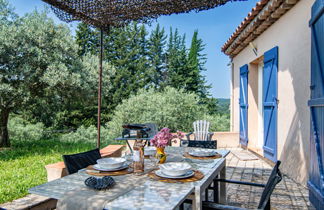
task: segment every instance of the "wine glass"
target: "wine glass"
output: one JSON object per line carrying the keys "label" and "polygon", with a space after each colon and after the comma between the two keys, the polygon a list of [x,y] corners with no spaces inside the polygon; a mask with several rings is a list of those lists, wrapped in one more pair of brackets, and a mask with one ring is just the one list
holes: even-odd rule
{"label": "wine glass", "polygon": [[181,140],[180,144],[181,142],[181,147],[184,147],[184,152],[185,154],[189,152],[188,151],[189,141],[187,140]]}

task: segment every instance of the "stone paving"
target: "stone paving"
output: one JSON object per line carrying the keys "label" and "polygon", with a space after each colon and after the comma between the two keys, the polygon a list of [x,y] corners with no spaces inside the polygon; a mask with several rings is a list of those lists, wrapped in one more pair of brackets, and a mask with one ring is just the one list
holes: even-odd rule
{"label": "stone paving", "polygon": [[[288,177],[284,175],[282,180],[276,187],[271,197],[272,209],[314,209],[311,205],[308,198],[308,189],[302,185],[298,184]],[[262,183],[266,183],[273,167],[261,159],[244,161],[239,159],[231,153],[226,157],[227,171],[226,177],[228,179],[251,182]],[[258,204],[263,188],[232,184],[227,184],[227,199],[228,205],[230,205],[252,209],[257,208]]]}

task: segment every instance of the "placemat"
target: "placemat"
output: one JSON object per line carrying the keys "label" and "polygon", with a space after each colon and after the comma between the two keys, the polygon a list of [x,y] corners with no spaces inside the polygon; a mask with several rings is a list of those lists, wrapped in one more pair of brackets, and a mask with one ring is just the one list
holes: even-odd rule
{"label": "placemat", "polygon": [[217,159],[222,157],[222,155],[217,153],[216,155],[207,157],[201,157],[193,156],[187,153],[186,154],[185,152],[184,157],[192,159],[198,159],[202,160],[211,159]]}
{"label": "placemat", "polygon": [[148,176],[154,180],[163,182],[172,183],[179,183],[179,182],[183,183],[190,182],[194,182],[200,180],[204,177],[204,174],[201,172],[197,170],[194,170],[195,173],[194,174],[192,177],[181,179],[174,179],[161,177],[156,175],[155,170],[148,173]]}
{"label": "placemat", "polygon": [[86,168],[86,173],[90,175],[97,176],[116,176],[128,174],[133,173],[133,169],[130,167],[127,168],[119,171],[113,171],[109,172],[99,171],[95,169],[94,169],[92,165],[91,165]]}

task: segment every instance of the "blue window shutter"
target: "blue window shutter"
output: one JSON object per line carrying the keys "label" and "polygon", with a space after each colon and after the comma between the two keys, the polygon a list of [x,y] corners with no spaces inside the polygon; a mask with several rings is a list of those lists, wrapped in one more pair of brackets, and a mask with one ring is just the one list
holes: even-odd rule
{"label": "blue window shutter", "polygon": [[277,159],[277,101],[278,101],[277,97],[277,93],[278,83],[277,85],[278,77],[278,47],[275,47],[264,53],[263,81],[263,109],[264,131],[264,144],[263,148],[264,152],[264,157],[272,161],[276,161]]}
{"label": "blue window shutter", "polygon": [[240,110],[240,143],[245,146],[247,146],[248,140],[248,71],[248,66],[247,64],[240,67],[240,96],[239,100]]}
{"label": "blue window shutter", "polygon": [[311,80],[311,97],[308,103],[310,108],[311,118],[310,150],[310,156],[309,179],[308,183],[309,193],[309,199],[310,201],[316,209],[323,209],[324,203],[324,46],[324,0],[316,0],[312,7],[312,17],[309,23],[311,30]]}

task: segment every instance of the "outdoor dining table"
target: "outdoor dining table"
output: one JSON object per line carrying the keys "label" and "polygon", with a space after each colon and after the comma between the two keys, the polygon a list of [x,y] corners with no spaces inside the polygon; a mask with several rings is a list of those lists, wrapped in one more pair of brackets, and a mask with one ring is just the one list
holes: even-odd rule
{"label": "outdoor dining table", "polygon": [[[83,170],[78,172],[50,182],[29,189],[29,193],[48,197],[59,200],[71,195],[71,193],[81,191],[81,189],[87,193],[100,195],[109,200],[103,204],[102,209],[174,209],[180,206],[183,201],[188,198],[193,198],[193,209],[202,209],[202,203],[203,193],[217,175],[221,178],[226,178],[226,155],[230,152],[227,150],[215,150],[222,155],[223,158],[202,160],[184,158],[184,148],[180,147],[167,147],[166,150],[168,157],[167,161],[171,162],[176,161],[185,161],[192,165],[193,168],[202,172],[204,176],[200,181],[192,182],[181,183],[183,182],[169,183],[163,182],[152,179],[146,174],[152,170],[149,164],[150,160],[146,159],[145,171],[143,175],[139,176],[132,174],[117,176],[113,176],[116,184],[113,188],[102,191],[95,190],[85,187],[84,180],[90,176]],[[219,194],[219,203],[226,203],[226,189],[225,184],[220,184]],[[81,202],[93,202],[86,197]],[[115,191],[119,191],[118,195],[112,195]],[[71,196],[70,200],[79,202]]]}

